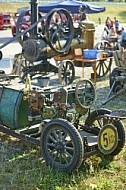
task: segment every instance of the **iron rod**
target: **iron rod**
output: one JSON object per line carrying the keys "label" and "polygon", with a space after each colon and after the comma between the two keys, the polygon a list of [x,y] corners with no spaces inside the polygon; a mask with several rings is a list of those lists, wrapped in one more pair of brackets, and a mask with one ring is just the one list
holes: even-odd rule
{"label": "iron rod", "polygon": [[4,133],[12,136],[18,138],[22,140],[25,140],[26,141],[34,144],[40,146],[40,141],[39,140],[24,134],[20,134],[16,132],[15,131],[5,127],[6,126],[0,125],[0,132],[3,132]]}

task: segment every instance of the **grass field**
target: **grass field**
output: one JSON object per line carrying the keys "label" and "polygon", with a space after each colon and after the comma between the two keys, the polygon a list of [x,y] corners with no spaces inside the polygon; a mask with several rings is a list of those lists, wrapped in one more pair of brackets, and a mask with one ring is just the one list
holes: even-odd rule
{"label": "grass field", "polygon": [[[107,156],[101,156],[95,155],[85,160],[82,164],[78,171],[74,171],[70,173],[63,173],[57,170],[53,170],[47,166],[42,158],[39,147],[18,139],[6,135],[0,132],[0,189],[3,190],[126,190],[126,147],[116,156],[112,160]],[[97,100],[96,105],[104,100],[105,96],[109,90],[108,83],[108,79],[97,82]],[[104,108],[113,109],[121,109],[125,103],[126,95],[124,94],[114,99],[104,106]],[[123,120],[124,125],[126,125],[126,120]]]}
{"label": "grass field", "polygon": [[[125,23],[126,21],[125,14],[126,16],[126,5],[120,5],[116,4],[118,5],[101,5],[99,6],[104,6],[106,7],[106,11],[102,13],[94,14],[89,14],[88,16],[90,21],[91,20],[97,23],[98,23],[98,19],[100,16],[102,23],[105,23],[106,17],[109,16],[113,21],[114,17],[117,17],[120,23]],[[14,13],[17,12],[17,8],[26,7],[26,6],[30,6],[30,4],[28,3],[10,3],[12,4],[8,3],[0,3],[0,9],[4,12],[10,12]]]}
{"label": "grass field", "polygon": [[[111,158],[107,156],[102,156],[96,155],[89,158],[84,161],[78,171],[74,171],[70,173],[63,173],[57,170],[53,170],[46,165],[41,155],[40,151],[40,147],[31,144],[21,140],[6,135],[0,132],[0,190],[126,190],[126,145],[120,153],[111,160]],[[106,12],[97,14],[89,15],[89,19],[98,22],[98,17],[102,17],[102,22],[103,24],[107,16],[113,18],[116,16],[121,23],[125,23],[126,19],[125,20],[126,10],[126,6],[121,6],[115,7],[107,5],[106,8]],[[92,108],[95,109],[106,97],[106,95],[109,91],[109,82],[108,78],[105,79],[97,83],[97,96],[96,107]],[[125,109],[126,101],[126,93],[117,97],[105,105],[104,108],[111,109]],[[29,4],[16,4],[0,3],[0,8],[6,12],[16,12],[17,8],[25,6],[29,6]],[[126,120],[123,120],[123,123],[126,127]]]}

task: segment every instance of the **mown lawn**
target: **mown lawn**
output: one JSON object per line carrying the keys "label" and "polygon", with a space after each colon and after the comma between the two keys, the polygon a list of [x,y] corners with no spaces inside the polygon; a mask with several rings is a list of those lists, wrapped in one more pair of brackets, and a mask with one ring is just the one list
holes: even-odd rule
{"label": "mown lawn", "polygon": [[106,11],[105,12],[96,14],[88,15],[90,20],[92,20],[97,23],[98,23],[98,19],[100,16],[102,23],[103,24],[104,24],[106,19],[108,16],[109,16],[113,21],[115,16],[119,21],[121,23],[126,23],[126,16],[125,18],[126,12],[126,4],[124,5],[102,5],[106,7]]}

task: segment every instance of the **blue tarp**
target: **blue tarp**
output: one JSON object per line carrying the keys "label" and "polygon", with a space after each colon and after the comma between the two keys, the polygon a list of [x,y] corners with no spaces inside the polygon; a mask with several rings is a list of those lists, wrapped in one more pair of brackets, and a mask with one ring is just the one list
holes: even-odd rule
{"label": "blue tarp", "polygon": [[55,8],[63,8],[69,11],[74,14],[74,13],[78,13],[79,11],[79,7],[81,6],[85,6],[85,4],[87,8],[86,11],[87,14],[91,14],[96,13],[103,12],[105,11],[105,7],[96,6],[92,4],[87,3],[87,2],[72,0],[64,0],[62,1],[61,1],[49,4],[42,6],[38,6],[39,13],[40,12],[47,13],[51,10]]}

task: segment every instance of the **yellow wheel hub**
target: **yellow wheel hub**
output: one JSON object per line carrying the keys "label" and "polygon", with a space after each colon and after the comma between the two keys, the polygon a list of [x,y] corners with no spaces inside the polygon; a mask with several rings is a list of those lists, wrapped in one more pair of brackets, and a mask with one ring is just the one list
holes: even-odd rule
{"label": "yellow wheel hub", "polygon": [[108,124],[104,126],[103,127],[100,131],[98,135],[98,146],[100,151],[104,154],[110,154],[116,149],[118,142],[118,134],[117,130],[113,125],[109,124]]}

